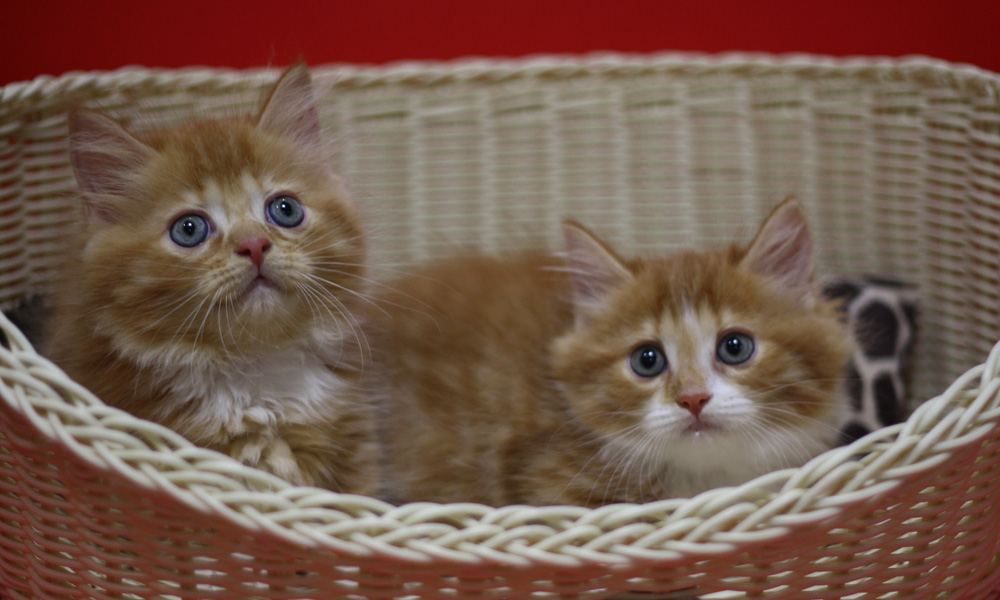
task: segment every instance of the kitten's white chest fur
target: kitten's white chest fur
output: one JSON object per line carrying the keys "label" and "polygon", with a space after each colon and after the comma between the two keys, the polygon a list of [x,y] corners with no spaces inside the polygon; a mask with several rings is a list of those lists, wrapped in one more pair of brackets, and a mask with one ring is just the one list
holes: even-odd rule
{"label": "kitten's white chest fur", "polygon": [[252,466],[265,461],[270,470],[292,481],[298,480],[298,470],[290,448],[281,438],[281,428],[286,425],[307,425],[334,418],[350,384],[331,370],[312,344],[304,343],[250,359],[221,362],[205,361],[174,367],[161,380],[168,393],[161,408],[165,414],[181,410],[185,413],[183,431],[194,443],[230,442],[234,458]]}

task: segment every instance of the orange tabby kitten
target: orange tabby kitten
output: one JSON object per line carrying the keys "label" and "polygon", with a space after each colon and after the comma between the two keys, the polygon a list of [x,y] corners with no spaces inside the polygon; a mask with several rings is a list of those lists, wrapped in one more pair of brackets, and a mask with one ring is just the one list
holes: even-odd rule
{"label": "orange tabby kitten", "polygon": [[820,299],[813,278],[813,250],[807,223],[798,203],[789,199],[772,213],[750,246],[653,258],[622,259],[580,225],[566,223],[566,260],[535,253],[510,260],[476,257],[445,262],[395,284],[377,324],[377,376],[370,383],[383,405],[379,413],[385,495],[392,501],[467,501],[498,505],[519,503],[597,505],[689,496],[714,487],[738,484],[771,470],[800,464],[833,445],[844,399],[839,390],[849,351],[848,335],[831,305]]}
{"label": "orange tabby kitten", "polygon": [[296,483],[364,493],[372,482],[374,450],[371,419],[357,387],[361,361],[355,313],[363,296],[365,242],[357,211],[343,183],[331,169],[331,153],[322,140],[309,71],[299,63],[279,79],[257,118],[200,121],[137,138],[110,119],[89,111],[76,111],[70,122],[71,159],[83,195],[84,215],[81,235],[66,257],[47,352],[67,373],[110,404],[171,427],[195,443],[224,452]]}

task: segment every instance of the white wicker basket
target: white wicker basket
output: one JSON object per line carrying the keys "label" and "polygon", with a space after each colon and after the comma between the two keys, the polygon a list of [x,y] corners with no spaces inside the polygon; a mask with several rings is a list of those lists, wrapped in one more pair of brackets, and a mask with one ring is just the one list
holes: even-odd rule
{"label": "white wicker basket", "polygon": [[[0,324],[13,346],[0,357],[0,598],[423,598],[604,597],[643,592],[762,598],[1000,598],[1000,345],[983,361],[1000,336],[1000,76],[931,60],[836,60],[814,57],[658,55],[557,58],[361,68],[331,65],[313,70],[323,94],[322,117],[339,140],[340,164],[373,225],[376,264],[397,265],[421,260],[460,244],[495,249],[554,237],[565,214],[593,225],[622,249],[641,250],[717,244],[754,225],[774,202],[791,193],[803,199],[813,223],[823,272],[891,274],[919,285],[922,307],[913,390],[924,402],[908,421],[821,456],[801,469],[781,471],[736,489],[710,491],[696,498],[598,509],[415,504],[393,507],[368,498],[297,488],[190,444],[169,431],[107,407],[40,357],[4,318]],[[74,102],[99,107],[121,118],[161,123],[188,113],[249,112],[278,72],[158,71],[130,69],[108,74],[78,74],[7,86],[0,93],[0,300],[7,305],[47,287],[74,200],[65,142],[67,105]]]}

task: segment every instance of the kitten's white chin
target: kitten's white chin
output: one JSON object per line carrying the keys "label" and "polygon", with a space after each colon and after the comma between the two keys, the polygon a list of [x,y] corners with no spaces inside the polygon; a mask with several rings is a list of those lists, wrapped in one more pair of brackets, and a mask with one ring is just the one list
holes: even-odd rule
{"label": "kitten's white chin", "polygon": [[705,437],[722,433],[722,428],[714,423],[698,419],[692,418],[686,428],[681,433],[681,435],[692,436],[699,439],[704,433]]}
{"label": "kitten's white chin", "polygon": [[283,294],[274,281],[262,276],[258,276],[249,283],[240,297],[240,301],[242,305],[242,310],[258,313],[274,307],[277,302],[280,301]]}
{"label": "kitten's white chin", "polygon": [[[662,422],[657,429],[646,428],[646,435],[636,440],[620,439],[607,455],[644,471],[639,478],[655,481],[662,497],[689,497],[714,488],[739,485],[761,475],[780,469],[800,466],[831,447],[830,426],[819,422],[793,429],[785,427],[745,428],[729,423],[720,423],[709,418],[700,420],[690,418],[673,421],[669,426]],[[653,471],[660,471],[660,475],[649,478]]]}

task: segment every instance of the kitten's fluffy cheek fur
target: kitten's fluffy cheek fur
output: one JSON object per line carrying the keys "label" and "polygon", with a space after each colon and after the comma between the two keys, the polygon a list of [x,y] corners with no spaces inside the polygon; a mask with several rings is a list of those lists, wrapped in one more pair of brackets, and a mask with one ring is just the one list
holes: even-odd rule
{"label": "kitten's fluffy cheek fur", "polygon": [[708,385],[713,397],[700,414],[700,422],[686,410],[660,397],[652,399],[643,418],[640,436],[631,436],[633,452],[642,453],[668,471],[683,471],[714,480],[716,485],[729,485],[744,481],[747,477],[802,463],[826,449],[828,442],[823,423],[790,427],[769,423],[762,410],[737,387],[719,378],[714,378]]}

